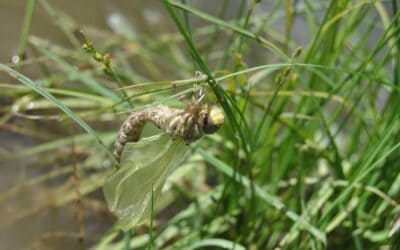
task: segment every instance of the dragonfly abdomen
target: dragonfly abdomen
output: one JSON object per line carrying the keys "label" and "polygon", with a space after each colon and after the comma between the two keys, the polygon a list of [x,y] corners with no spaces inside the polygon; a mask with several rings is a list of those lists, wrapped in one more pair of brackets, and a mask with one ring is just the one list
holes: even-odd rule
{"label": "dragonfly abdomen", "polygon": [[207,134],[215,132],[223,123],[224,119],[222,111],[216,107],[212,108],[208,106],[192,105],[184,109],[171,108],[164,105],[158,105],[160,106],[140,110],[132,112],[121,127],[116,141],[114,147],[114,154],[119,162],[120,157],[124,147],[127,142],[134,142],[139,140],[142,129],[147,122],[151,122],[160,129],[170,134],[174,139],[179,138],[183,139],[188,144],[200,138],[205,133]]}
{"label": "dragonfly abdomen", "polygon": [[159,106],[145,109],[132,112],[126,120],[122,125],[119,131],[117,139],[114,145],[114,154],[119,162],[121,154],[126,143],[131,142],[135,142],[139,140],[142,129],[147,122],[151,122],[161,130],[168,131],[168,127],[171,121],[175,117],[179,116],[183,111],[183,110],[172,108],[162,105]]}

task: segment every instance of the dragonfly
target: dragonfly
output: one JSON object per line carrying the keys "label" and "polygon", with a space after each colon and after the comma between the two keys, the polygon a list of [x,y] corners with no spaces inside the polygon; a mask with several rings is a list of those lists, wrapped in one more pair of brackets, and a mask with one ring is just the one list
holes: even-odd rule
{"label": "dragonfly", "polygon": [[[120,165],[117,171],[106,179],[103,190],[109,209],[118,216],[118,227],[125,231],[147,220],[151,214],[152,200],[160,195],[166,179],[180,162],[189,148],[190,144],[199,139],[204,135],[216,132],[223,125],[224,117],[222,110],[216,106],[202,105],[200,101],[204,95],[200,94],[197,101],[183,109],[160,105],[132,112],[121,126],[114,147],[114,154]],[[163,133],[140,139],[141,131],[146,123],[154,123]]]}

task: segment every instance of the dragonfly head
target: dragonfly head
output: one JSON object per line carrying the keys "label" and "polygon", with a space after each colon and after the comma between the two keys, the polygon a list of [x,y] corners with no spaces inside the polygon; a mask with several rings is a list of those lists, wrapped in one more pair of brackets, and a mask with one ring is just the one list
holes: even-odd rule
{"label": "dragonfly head", "polygon": [[224,121],[224,116],[222,110],[217,107],[213,106],[205,105],[201,106],[196,104],[188,107],[185,111],[185,113],[190,115],[184,116],[188,120],[182,119],[181,121],[185,126],[182,130],[182,126],[175,126],[175,128],[178,128],[177,132],[183,132],[182,137],[186,142],[192,142],[197,140],[202,137],[203,134],[210,134],[216,132],[222,125]]}
{"label": "dragonfly head", "polygon": [[207,105],[206,107],[206,111],[205,112],[201,112],[200,117],[199,116],[200,120],[199,123],[202,129],[205,134],[210,134],[215,132],[223,125],[224,121],[224,116],[223,111],[219,108],[215,106],[211,106],[213,107]]}

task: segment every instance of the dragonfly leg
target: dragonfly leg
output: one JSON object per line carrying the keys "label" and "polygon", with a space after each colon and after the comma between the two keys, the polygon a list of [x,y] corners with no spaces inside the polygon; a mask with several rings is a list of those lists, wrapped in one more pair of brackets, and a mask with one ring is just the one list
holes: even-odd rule
{"label": "dragonfly leg", "polygon": [[169,124],[167,130],[168,133],[175,139],[178,137],[182,135],[180,128],[182,128],[184,123],[182,116],[176,116]]}

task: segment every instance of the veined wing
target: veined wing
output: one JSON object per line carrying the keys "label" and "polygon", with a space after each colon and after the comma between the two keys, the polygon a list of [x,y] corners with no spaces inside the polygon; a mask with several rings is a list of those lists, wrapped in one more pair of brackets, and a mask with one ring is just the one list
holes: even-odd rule
{"label": "veined wing", "polygon": [[173,140],[169,134],[162,133],[151,137],[148,137],[136,142],[126,144],[121,156],[121,160],[120,169],[107,179],[103,188],[104,194],[110,210],[118,215],[120,229],[127,230],[137,224],[142,222],[149,217],[151,210],[152,193],[156,198],[160,193],[167,177],[173,169],[181,160],[188,147],[182,139]]}

